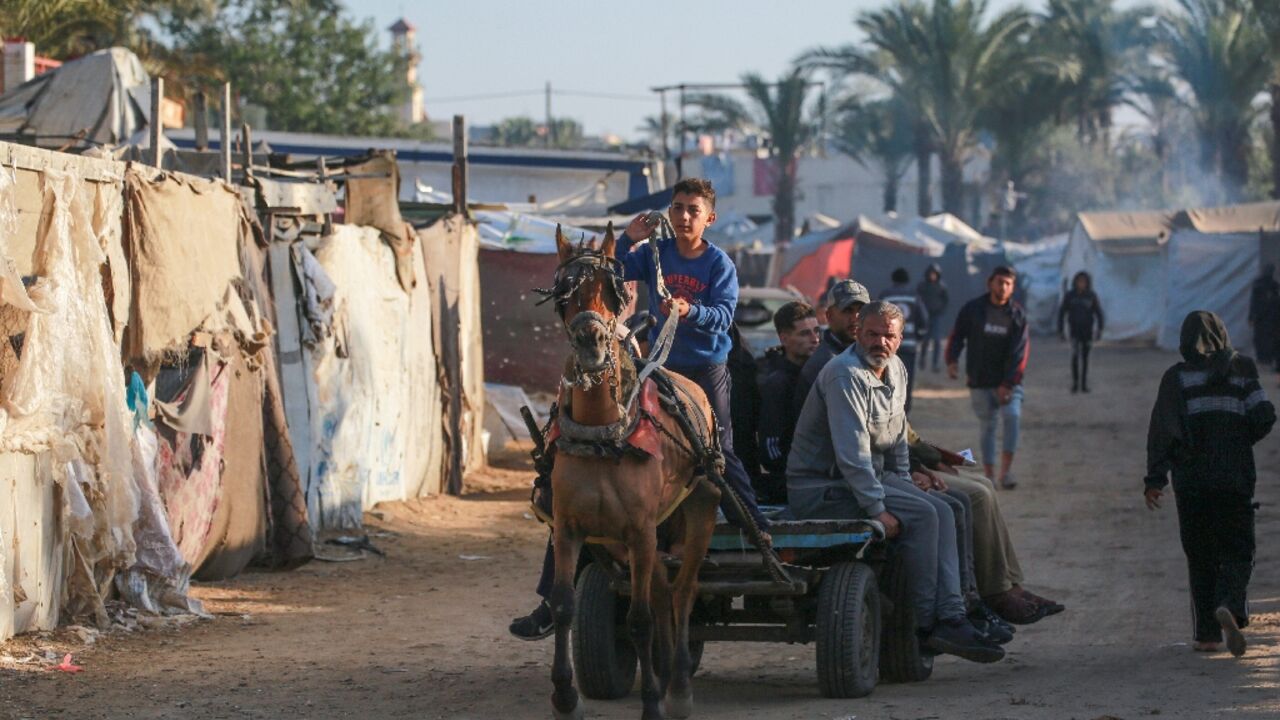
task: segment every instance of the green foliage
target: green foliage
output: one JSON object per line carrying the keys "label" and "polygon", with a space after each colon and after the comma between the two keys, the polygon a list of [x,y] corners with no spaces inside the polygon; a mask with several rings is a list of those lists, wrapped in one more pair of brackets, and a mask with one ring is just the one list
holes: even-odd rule
{"label": "green foliage", "polygon": [[[506,147],[547,147],[547,129],[545,123],[538,123],[525,115],[502,119],[494,128],[494,144]],[[561,149],[574,149],[582,147],[584,139],[583,126],[575,120],[568,118],[551,118],[551,147]]]}
{"label": "green foliage", "polygon": [[897,211],[898,186],[914,157],[915,140],[910,114],[904,103],[896,97],[892,97],[866,102],[851,97],[838,108],[832,142],[836,148],[864,165],[876,165],[882,173],[884,185],[883,211]]}
{"label": "green foliage", "polygon": [[407,91],[402,63],[390,52],[378,48],[375,29],[370,21],[356,23],[344,16],[340,4],[331,0],[221,0],[213,11],[174,14],[166,25],[174,44],[190,56],[202,59],[204,81],[229,80],[240,101],[266,107],[270,128],[291,131],[359,135],[397,134],[402,128],[391,107],[402,101]]}

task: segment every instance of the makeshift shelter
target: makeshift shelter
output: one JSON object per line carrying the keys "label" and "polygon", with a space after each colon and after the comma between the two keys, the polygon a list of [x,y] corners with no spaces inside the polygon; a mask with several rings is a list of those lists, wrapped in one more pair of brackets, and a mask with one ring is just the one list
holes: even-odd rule
{"label": "makeshift shelter", "polygon": [[1252,331],[1247,321],[1251,287],[1264,263],[1280,263],[1280,202],[1264,202],[1223,207],[1183,210],[1173,215],[1171,222],[1172,230],[1165,247],[1165,280],[1163,313],[1159,317],[1158,345],[1166,349],[1177,349],[1182,321],[1192,310],[1210,310],[1222,317],[1235,347],[1247,349],[1252,347]]}
{"label": "makeshift shelter", "polygon": [[1068,282],[1079,271],[1089,272],[1106,314],[1104,338],[1111,340],[1155,340],[1160,328],[1168,283],[1165,246],[1169,239],[1172,212],[1100,212],[1080,213],[1068,239],[1062,260],[1061,275]]}
{"label": "makeshift shelter", "polygon": [[42,74],[0,96],[0,135],[23,136],[41,146],[51,147],[144,144],[151,103],[150,78],[136,55],[126,48],[111,48],[97,51],[65,63],[54,71]]}

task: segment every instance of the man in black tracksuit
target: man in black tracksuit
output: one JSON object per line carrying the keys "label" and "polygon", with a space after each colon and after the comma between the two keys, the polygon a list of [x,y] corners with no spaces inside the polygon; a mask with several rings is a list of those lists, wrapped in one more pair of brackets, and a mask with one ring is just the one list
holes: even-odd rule
{"label": "man in black tracksuit", "polygon": [[1254,333],[1254,345],[1257,362],[1266,367],[1280,366],[1280,285],[1275,278],[1275,265],[1269,264],[1263,267],[1260,275],[1252,284],[1248,314],[1248,322]]}
{"label": "man in black tracksuit", "polygon": [[802,368],[819,344],[820,337],[815,311],[810,305],[796,300],[779,308],[773,318],[780,345],[769,350],[761,361],[758,382],[760,398],[758,420],[756,424],[758,455],[763,472],[756,481],[757,498],[761,504],[783,505],[787,503],[785,470],[791,443],[798,416],[792,398]]}
{"label": "man in black tracksuit", "polygon": [[1072,345],[1072,385],[1071,392],[1090,392],[1088,384],[1088,373],[1089,355],[1094,339],[1100,340],[1103,332],[1104,319],[1099,299],[1092,288],[1090,275],[1082,270],[1075,275],[1072,289],[1064,296],[1058,315],[1058,331],[1061,336],[1064,332],[1064,322],[1070,333],[1069,339]]}
{"label": "man in black tracksuit", "polygon": [[1225,631],[1228,649],[1236,656],[1244,654],[1246,643],[1240,628],[1248,625],[1247,588],[1254,562],[1255,542],[1253,493],[1257,479],[1252,446],[1268,434],[1276,420],[1275,409],[1260,386],[1255,361],[1236,353],[1231,347],[1225,326],[1217,315],[1202,310],[1188,314],[1181,328],[1180,351],[1185,361],[1172,366],[1162,378],[1149,427],[1145,497],[1148,508],[1156,509],[1171,471],[1181,538],[1188,563],[1196,651],[1217,651]]}
{"label": "man in black tracksuit", "polygon": [[904,315],[901,344],[897,353],[908,371],[905,406],[906,411],[909,415],[912,405],[912,398],[917,369],[917,349],[920,340],[927,330],[932,320],[922,300],[909,284],[909,273],[903,268],[896,268],[891,275],[892,286],[879,298],[883,301],[892,303],[900,308]]}
{"label": "man in black tracksuit", "polygon": [[941,265],[933,263],[926,270],[924,280],[917,285],[916,292],[928,314],[929,320],[927,331],[919,346],[919,365],[923,370],[932,347],[932,370],[938,373],[940,369],[939,359],[948,327],[942,323],[949,304],[949,291],[942,277]]}

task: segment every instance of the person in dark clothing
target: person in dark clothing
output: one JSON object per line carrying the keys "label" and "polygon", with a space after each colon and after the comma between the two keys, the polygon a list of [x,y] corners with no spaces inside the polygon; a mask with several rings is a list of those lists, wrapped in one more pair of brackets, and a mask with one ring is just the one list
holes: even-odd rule
{"label": "person in dark clothing", "polygon": [[786,504],[786,488],[785,467],[797,416],[792,397],[802,367],[818,346],[819,334],[815,310],[809,305],[799,301],[786,304],[776,312],[773,319],[780,343],[776,352],[770,354],[762,364],[759,382],[760,400],[760,412],[758,420],[758,441],[760,461],[764,470],[756,485],[758,500],[764,504]]}
{"label": "person in dark clothing", "polygon": [[[1074,276],[1072,289],[1064,296],[1058,315],[1058,333],[1070,340],[1072,347],[1071,369],[1072,373],[1072,393],[1089,392],[1088,377],[1089,356],[1093,340],[1101,340],[1104,324],[1104,318],[1099,299],[1093,290],[1090,275],[1082,270]],[[1069,330],[1069,337],[1063,334]]]}
{"label": "person in dark clothing", "polygon": [[793,412],[797,417],[818,374],[827,363],[854,342],[860,309],[871,302],[870,294],[864,286],[852,280],[843,280],[832,286],[825,297],[825,309],[828,327],[823,333],[817,348],[805,363],[796,381],[795,389],[792,396]]}
{"label": "person in dark clothing", "polygon": [[966,353],[966,375],[972,404],[981,426],[981,452],[986,476],[995,478],[997,419],[1003,417],[1004,431],[999,482],[1006,490],[1017,486],[1010,471],[1017,445],[1023,394],[1022,381],[1029,353],[1029,324],[1022,306],[1012,299],[1016,278],[1015,272],[1007,266],[997,266],[989,277],[987,293],[966,303],[959,312],[948,341],[946,356],[949,377],[958,378],[958,363],[961,352]]}
{"label": "person in dark clothing", "polygon": [[1188,314],[1181,327],[1180,352],[1184,361],[1173,366],[1163,375],[1150,420],[1144,497],[1149,509],[1156,509],[1171,473],[1182,544],[1188,563],[1196,651],[1217,652],[1225,634],[1228,648],[1235,657],[1244,654],[1247,642],[1239,629],[1248,626],[1247,588],[1252,571],[1256,544],[1253,497],[1256,480],[1253,446],[1271,431],[1277,412],[1260,385],[1255,361],[1235,353],[1221,319],[1211,312],[1197,311]]}
{"label": "person in dark clothing", "polygon": [[891,273],[892,286],[882,295],[881,300],[892,303],[902,310],[904,317],[904,324],[901,344],[898,353],[908,372],[905,406],[907,414],[911,411],[913,390],[917,369],[917,350],[919,341],[929,327],[931,320],[925,305],[909,284],[909,273],[903,268],[897,268]]}
{"label": "person in dark clothing", "polygon": [[943,322],[944,315],[949,305],[949,291],[942,279],[941,266],[934,262],[926,270],[924,280],[916,286],[916,293],[922,302],[930,321],[919,346],[918,354],[919,364],[922,370],[929,357],[930,349],[932,349],[931,365],[934,372],[940,372],[940,357],[946,334],[947,327]]}
{"label": "person in dark clothing", "polygon": [[1270,263],[1263,267],[1259,277],[1253,282],[1248,313],[1248,322],[1254,333],[1254,344],[1257,362],[1267,367],[1280,367],[1280,285],[1275,278],[1275,266]]}

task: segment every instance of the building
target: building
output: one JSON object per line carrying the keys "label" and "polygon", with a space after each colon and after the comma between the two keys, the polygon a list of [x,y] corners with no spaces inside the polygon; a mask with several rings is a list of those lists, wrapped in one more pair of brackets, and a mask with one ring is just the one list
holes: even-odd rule
{"label": "building", "polygon": [[394,54],[404,62],[406,75],[405,79],[409,89],[409,94],[397,114],[406,125],[414,125],[427,120],[424,101],[424,92],[418,80],[418,65],[421,59],[421,54],[416,43],[416,27],[402,17],[388,29],[392,35],[392,49]]}

